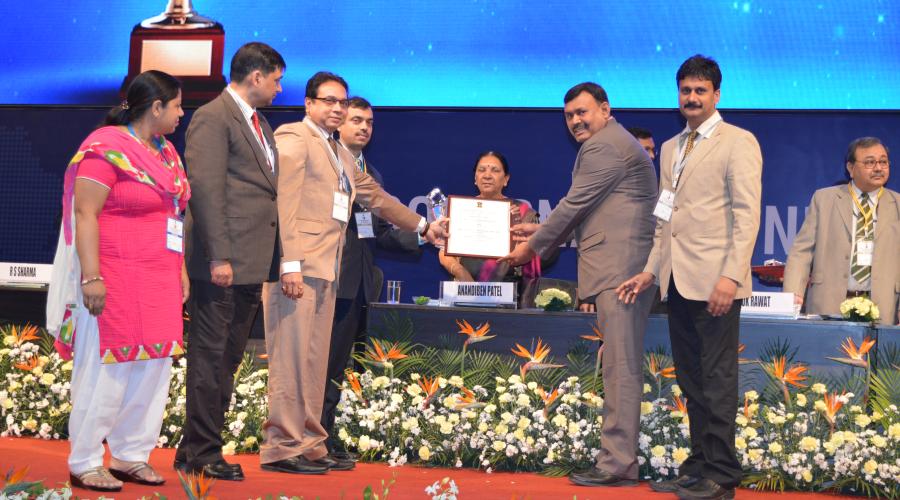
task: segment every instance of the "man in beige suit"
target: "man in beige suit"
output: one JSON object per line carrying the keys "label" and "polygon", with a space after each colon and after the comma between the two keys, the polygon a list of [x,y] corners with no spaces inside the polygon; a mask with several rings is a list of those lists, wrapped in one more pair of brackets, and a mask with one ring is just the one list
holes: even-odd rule
{"label": "man in beige suit", "polygon": [[325,443],[327,434],[320,422],[322,413],[338,276],[346,228],[354,201],[405,230],[415,230],[432,243],[445,233],[439,224],[430,223],[384,191],[372,177],[356,168],[353,155],[332,137],[346,117],[349,105],[347,83],[334,73],[318,72],[307,82],[305,103],[306,115],[303,121],[282,125],[275,133],[279,159],[278,209],[282,255],[280,282],[266,284],[263,293],[266,339],[269,367],[269,415],[264,427],[265,441],[261,448],[260,457],[263,469],[287,473],[320,474],[331,470],[350,470],[355,463],[329,456]]}
{"label": "man in beige suit", "polygon": [[900,200],[898,193],[884,187],[889,178],[890,164],[888,150],[877,137],[862,137],[851,142],[846,155],[846,169],[851,179],[849,183],[818,190],[813,196],[803,226],[794,240],[788,256],[784,279],[784,290],[795,294],[796,303],[803,304],[805,295],[806,313],[840,315],[840,303],[850,296],[869,295],[880,310],[882,325],[898,323],[898,297],[900,293]]}
{"label": "man in beige suit", "polygon": [[517,266],[529,261],[536,255],[548,256],[573,233],[578,247],[578,290],[580,299],[595,306],[599,326],[605,337],[602,374],[605,392],[605,410],[600,451],[595,458],[595,466],[587,471],[572,474],[571,481],[584,486],[624,486],[637,484],[639,466],[637,456],[642,386],[643,340],[652,297],[649,293],[633,304],[624,304],[616,299],[615,287],[642,268],[650,251],[654,225],[652,211],[656,196],[656,175],[650,158],[635,138],[612,117],[608,98],[604,89],[595,83],[587,82],[572,87],[564,97],[564,112],[567,126],[576,141],[582,144],[576,159],[569,191],[538,230],[504,259]]}
{"label": "man in beige suit", "polygon": [[670,336],[678,383],[686,397],[690,421],[691,455],[679,468],[680,478],[650,485],[654,490],[674,492],[683,498],[734,498],[734,489],[741,481],[741,466],[736,457],[734,444],[738,391],[738,362],[739,318],[741,299],[751,296],[751,275],[750,262],[758,231],[760,214],[762,157],[758,143],[751,133],[723,121],[716,109],[720,94],[721,72],[715,60],[697,55],[685,61],[677,72],[680,111],[687,121],[686,129],[662,145],[660,196],[654,211],[657,221],[653,247],[643,271],[625,282],[617,289],[620,299],[628,304],[658,279],[662,296],[668,295]]}

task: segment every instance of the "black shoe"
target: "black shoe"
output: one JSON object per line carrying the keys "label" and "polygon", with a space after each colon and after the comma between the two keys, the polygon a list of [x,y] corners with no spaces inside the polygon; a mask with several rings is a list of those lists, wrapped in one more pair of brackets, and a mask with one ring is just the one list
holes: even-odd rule
{"label": "black shoe", "polygon": [[608,487],[629,486],[637,485],[637,480],[622,478],[611,473],[598,469],[595,467],[586,471],[573,473],[568,477],[572,483],[583,486],[604,486]]}
{"label": "black shoe", "polygon": [[649,483],[650,488],[654,491],[658,492],[673,493],[677,491],[679,486],[684,488],[688,488],[698,482],[701,478],[695,476],[683,475],[675,479]]}
{"label": "black shoe", "polygon": [[327,466],[329,470],[342,471],[348,471],[355,468],[355,461],[340,459],[332,454],[330,454],[312,462],[319,465]]}
{"label": "black shoe", "polygon": [[310,460],[302,456],[297,456],[274,462],[260,465],[263,470],[297,474],[324,474],[328,472],[329,467]]}
{"label": "black shoe", "polygon": [[328,454],[336,460],[352,461],[355,462],[359,460],[359,454],[347,451],[335,451]]}
{"label": "black shoe", "polygon": [[202,474],[207,477],[229,481],[244,481],[244,475],[240,464],[230,464],[222,460],[219,461],[190,468],[186,468],[186,471],[194,474]]}
{"label": "black shoe", "polygon": [[679,498],[684,499],[724,499],[729,500],[735,497],[735,488],[725,488],[711,480],[704,478],[689,487],[678,487],[676,493]]}

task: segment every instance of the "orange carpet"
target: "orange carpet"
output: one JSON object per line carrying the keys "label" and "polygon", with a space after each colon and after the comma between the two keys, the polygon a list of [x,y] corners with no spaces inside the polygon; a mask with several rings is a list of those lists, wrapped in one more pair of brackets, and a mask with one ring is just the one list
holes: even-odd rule
{"label": "orange carpet", "polygon": [[[607,489],[578,487],[561,478],[550,478],[530,473],[486,473],[469,469],[450,469],[407,466],[393,468],[381,463],[360,463],[353,472],[334,472],[321,476],[297,476],[261,471],[257,455],[239,455],[228,459],[241,464],[248,479],[242,482],[216,482],[210,493],[221,500],[252,499],[279,494],[294,495],[308,499],[361,499],[364,488],[371,485],[377,494],[381,492],[381,481],[396,480],[388,495],[390,500],[431,498],[423,490],[434,482],[448,476],[457,483],[460,500],[477,499],[611,499],[626,498],[632,500],[676,498],[672,495],[653,493],[645,482],[636,487]],[[43,480],[46,486],[60,486],[68,480],[67,462],[68,441],[49,441],[21,438],[0,438],[0,473],[4,474],[12,467],[30,466],[27,480]],[[157,492],[171,499],[185,498],[176,474],[171,467],[175,450],[158,448],[151,456],[151,463],[168,481],[161,487],[150,487],[127,484],[121,492],[108,494],[106,498],[129,499],[151,497]],[[802,493],[778,494],[738,490],[737,497],[743,499],[763,499],[778,500],[823,498],[827,499],[854,498]],[[97,498],[96,492],[76,489],[75,494],[81,498]]]}

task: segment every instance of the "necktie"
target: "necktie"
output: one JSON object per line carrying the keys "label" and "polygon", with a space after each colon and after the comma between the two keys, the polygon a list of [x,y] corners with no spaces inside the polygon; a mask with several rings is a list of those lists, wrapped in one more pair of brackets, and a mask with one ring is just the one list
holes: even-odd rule
{"label": "necktie", "polygon": [[853,251],[851,257],[851,273],[856,281],[861,284],[866,282],[871,277],[871,265],[857,265],[857,247],[859,240],[872,240],[872,228],[871,219],[866,216],[870,214],[871,209],[869,205],[869,197],[867,193],[863,193],[859,200],[860,205],[866,212],[860,211],[855,214],[856,231],[853,246]]}
{"label": "necktie", "polygon": [[356,159],[356,163],[359,171],[364,172],[366,171],[362,157],[363,156],[361,156]]}
{"label": "necktie", "polygon": [[254,111],[251,117],[255,133],[256,133],[265,154],[267,163],[274,174],[274,167],[269,160],[268,155],[265,146],[266,142],[262,133],[257,112]]}
{"label": "necktie", "polygon": [[349,193],[351,190],[349,179],[346,173],[340,166],[341,165],[338,153],[337,143],[335,139],[330,135],[327,140],[328,143],[335,156],[336,159],[338,159],[338,164],[340,172],[340,177],[341,187],[343,191]]}
{"label": "necktie", "polygon": [[336,158],[338,155],[337,144],[335,140],[332,136],[329,136],[327,140],[327,141],[335,156]]}
{"label": "necktie", "polygon": [[682,163],[685,160],[693,148],[695,143],[695,140],[698,134],[697,130],[692,130],[689,134],[684,152],[682,159]]}

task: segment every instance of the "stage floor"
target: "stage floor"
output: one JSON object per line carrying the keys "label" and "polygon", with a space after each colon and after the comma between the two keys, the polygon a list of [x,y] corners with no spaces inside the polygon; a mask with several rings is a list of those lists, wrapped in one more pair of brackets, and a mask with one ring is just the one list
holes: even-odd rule
{"label": "stage floor", "polygon": [[[362,499],[364,489],[369,485],[380,496],[381,481],[395,480],[387,497],[394,500],[431,498],[425,493],[425,488],[446,477],[452,478],[459,487],[459,499],[591,499],[628,497],[632,500],[676,498],[672,495],[653,493],[644,481],[637,487],[608,489],[579,487],[571,484],[566,478],[550,478],[531,473],[487,473],[469,469],[424,468],[410,465],[392,468],[382,463],[360,463],[353,472],[332,472],[322,476],[297,476],[261,471],[257,455],[238,455],[227,459],[241,464],[247,477],[243,482],[217,482],[211,489],[211,495],[223,500],[256,498],[279,494],[302,496],[308,499]],[[26,480],[43,480],[45,485],[59,487],[68,480],[66,457],[69,449],[68,442],[20,438],[0,438],[0,471],[3,475],[12,467],[31,466]],[[168,481],[162,488],[127,484],[121,492],[108,494],[108,498],[128,499],[152,496],[157,492],[169,498],[185,498],[176,474],[171,467],[174,456],[173,449],[156,449],[151,456],[151,463]],[[763,493],[743,489],[738,491],[737,498],[783,500],[825,498],[858,498],[822,494],[796,493],[787,494]],[[100,495],[76,488],[75,493],[80,498],[95,498]]]}

